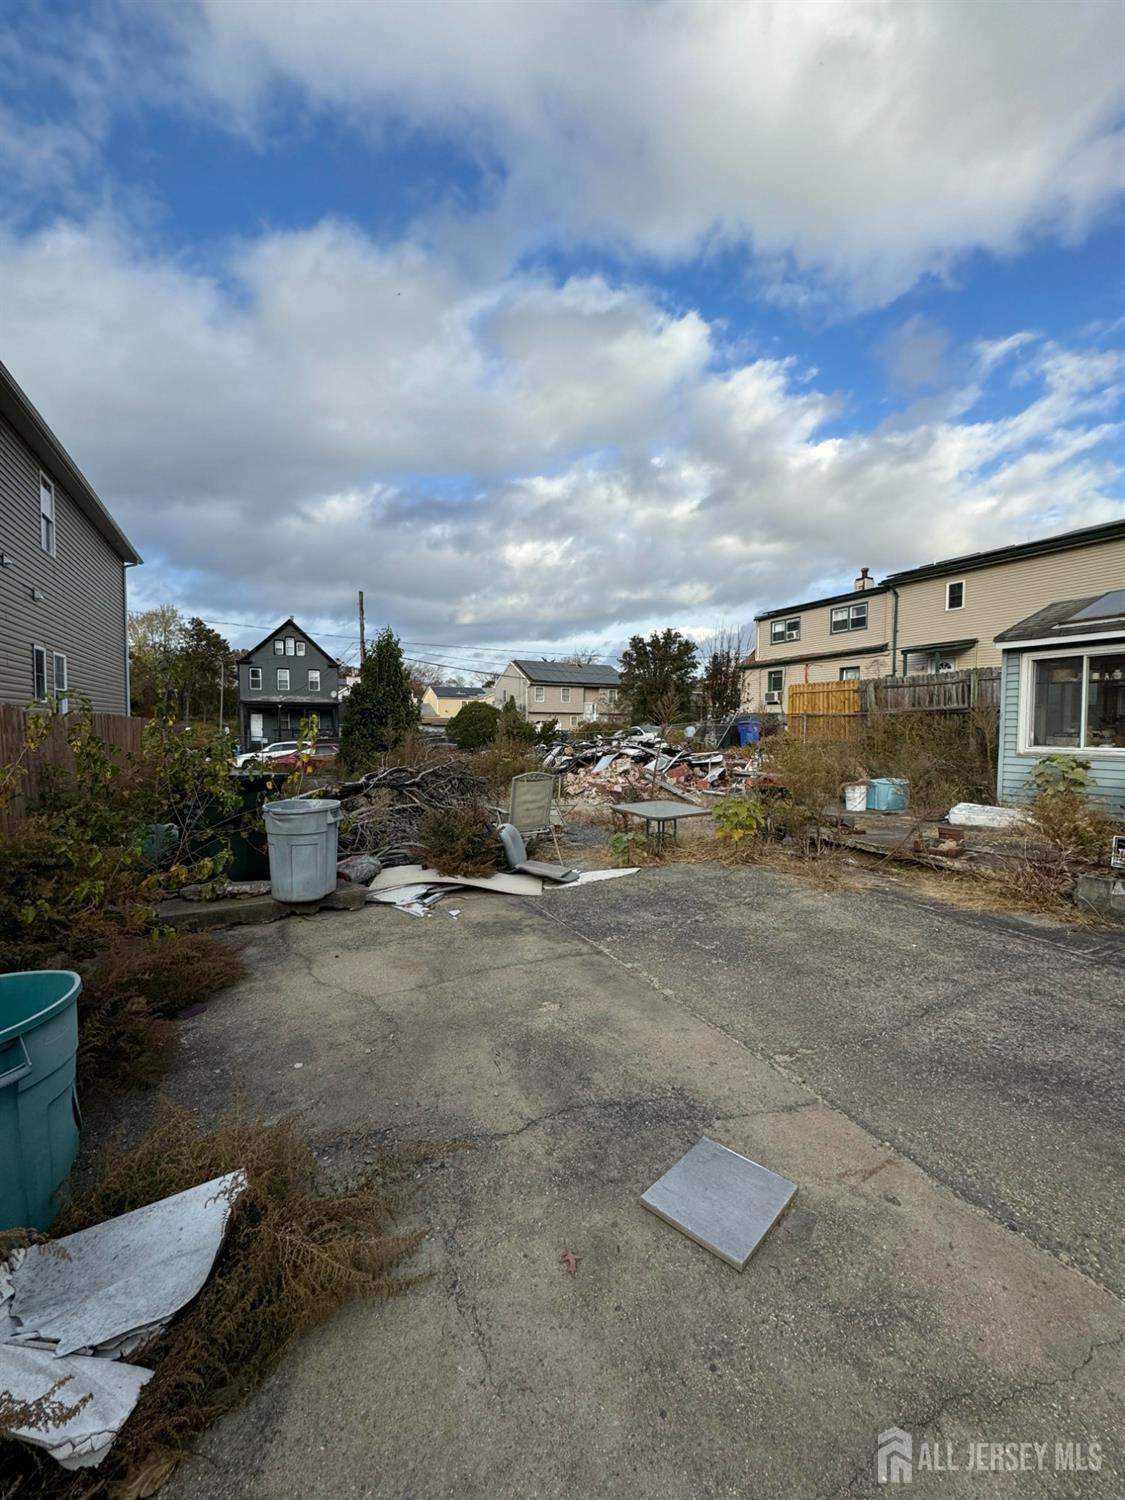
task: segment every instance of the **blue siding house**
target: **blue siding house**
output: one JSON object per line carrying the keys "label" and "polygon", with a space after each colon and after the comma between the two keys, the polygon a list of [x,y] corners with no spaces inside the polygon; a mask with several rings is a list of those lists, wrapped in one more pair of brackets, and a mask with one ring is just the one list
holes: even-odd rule
{"label": "blue siding house", "polygon": [[1059,601],[1040,610],[995,637],[1002,654],[1001,708],[997,800],[1008,805],[1027,801],[1035,792],[1029,775],[1041,755],[1072,754],[1090,762],[1093,784],[1090,795],[1112,814],[1125,818],[1125,590],[1125,586],[1101,595]]}

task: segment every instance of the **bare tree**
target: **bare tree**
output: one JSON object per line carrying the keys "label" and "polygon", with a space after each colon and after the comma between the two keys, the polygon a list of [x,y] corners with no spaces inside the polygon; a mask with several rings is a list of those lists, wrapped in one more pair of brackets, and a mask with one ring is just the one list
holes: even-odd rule
{"label": "bare tree", "polygon": [[737,713],[741,703],[741,663],[748,649],[742,630],[723,627],[713,632],[704,648],[702,669],[699,684],[704,717],[714,720],[725,720]]}

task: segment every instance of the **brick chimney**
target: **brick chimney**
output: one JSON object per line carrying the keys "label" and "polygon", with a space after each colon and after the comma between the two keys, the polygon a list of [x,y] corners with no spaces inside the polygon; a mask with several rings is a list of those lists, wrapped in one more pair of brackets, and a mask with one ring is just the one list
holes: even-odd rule
{"label": "brick chimney", "polygon": [[870,576],[868,567],[862,567],[860,576],[855,579],[854,584],[855,591],[864,591],[874,587],[874,581]]}

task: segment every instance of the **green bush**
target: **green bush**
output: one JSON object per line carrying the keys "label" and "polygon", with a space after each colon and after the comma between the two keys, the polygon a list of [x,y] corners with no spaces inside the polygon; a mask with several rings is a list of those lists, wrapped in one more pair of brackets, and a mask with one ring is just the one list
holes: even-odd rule
{"label": "green bush", "polygon": [[508,698],[501,709],[496,732],[498,739],[505,739],[514,743],[531,744],[537,739],[537,728],[520,713],[514,700]]}
{"label": "green bush", "polygon": [[359,676],[345,700],[338,758],[347,771],[358,772],[371,769],[379,755],[391,750],[418,723],[419,709],[398,640],[388,626],[381,632],[361,668]]}
{"label": "green bush", "polygon": [[717,804],[712,811],[717,837],[721,842],[737,844],[746,839],[752,839],[760,832],[766,820],[766,812],[759,800],[746,796],[732,796]]}
{"label": "green bush", "polygon": [[478,700],[468,700],[450,721],[446,730],[447,735],[458,748],[465,751],[476,751],[496,739],[500,715],[496,707]]}

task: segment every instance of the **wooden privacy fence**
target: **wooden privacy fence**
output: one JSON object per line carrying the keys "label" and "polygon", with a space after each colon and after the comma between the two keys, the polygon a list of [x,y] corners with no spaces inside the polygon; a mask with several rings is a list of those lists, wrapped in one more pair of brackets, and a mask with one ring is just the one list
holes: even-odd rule
{"label": "wooden privacy fence", "polygon": [[901,714],[908,713],[968,714],[979,708],[998,711],[1000,700],[1000,667],[984,667],[954,672],[821,683],[791,684],[788,690],[787,710],[790,730],[804,737],[841,740],[857,736],[871,713]]}
{"label": "wooden privacy fence", "polygon": [[[0,810],[0,833],[13,831],[41,797],[54,768],[68,771],[73,769],[73,758],[67,743],[65,718],[57,718],[43,743],[23,761],[24,774],[16,779],[17,792]],[[108,713],[95,713],[90,717],[93,733],[123,755],[141,752],[146,720]],[[27,711],[15,705],[0,704],[0,786],[5,785],[5,768],[19,760],[23,754],[29,718]]]}

